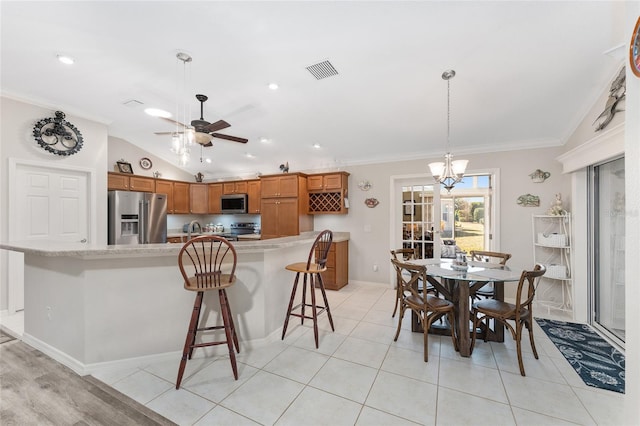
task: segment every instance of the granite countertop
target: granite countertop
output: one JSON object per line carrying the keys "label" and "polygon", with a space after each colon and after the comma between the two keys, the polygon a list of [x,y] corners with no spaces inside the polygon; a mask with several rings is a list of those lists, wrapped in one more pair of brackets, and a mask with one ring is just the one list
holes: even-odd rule
{"label": "granite countertop", "polygon": [[[132,257],[143,257],[176,256],[183,245],[173,243],[133,245],[111,245],[87,244],[75,242],[28,241],[0,242],[0,248],[24,253],[50,257],[71,257],[85,259],[121,258]],[[312,231],[296,236],[286,237],[264,240],[249,240],[232,242],[238,253],[262,252],[304,244],[312,244],[319,232]],[[333,242],[349,241],[349,232],[334,232]]]}
{"label": "granite countertop", "polygon": [[[261,240],[261,234],[238,234],[237,236],[240,241],[242,239],[247,240]],[[188,233],[180,231],[169,231],[166,238],[188,238]],[[230,232],[200,232],[196,233],[191,233],[191,237],[202,235],[228,235]]]}

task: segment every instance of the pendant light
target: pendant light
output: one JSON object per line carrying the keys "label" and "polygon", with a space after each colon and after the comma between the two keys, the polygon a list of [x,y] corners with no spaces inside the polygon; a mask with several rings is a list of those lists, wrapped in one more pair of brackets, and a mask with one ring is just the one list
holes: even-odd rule
{"label": "pendant light", "polygon": [[[184,124],[176,120],[176,129],[172,136],[171,151],[178,155],[178,162],[179,166],[185,166],[189,163],[190,157],[190,148],[195,141],[195,127]],[[187,113],[187,101],[186,97],[187,85],[187,64],[192,61],[192,57],[188,54],[183,52],[178,52],[175,57],[183,64],[183,78],[181,90],[177,87],[176,118],[180,119],[184,123],[189,122],[189,117]]]}
{"label": "pendant light", "polygon": [[428,165],[435,180],[444,186],[449,194],[455,184],[459,182],[463,179],[468,160],[457,160],[453,161],[453,157],[450,151],[450,81],[456,74],[454,70],[447,70],[442,75],[442,79],[447,80],[447,152],[445,155],[445,162],[433,162]]}

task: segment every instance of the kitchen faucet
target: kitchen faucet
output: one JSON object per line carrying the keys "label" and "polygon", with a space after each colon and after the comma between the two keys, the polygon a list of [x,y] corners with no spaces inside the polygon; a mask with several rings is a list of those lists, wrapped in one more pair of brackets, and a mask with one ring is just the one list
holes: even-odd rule
{"label": "kitchen faucet", "polygon": [[198,228],[200,233],[202,232],[202,228],[200,224],[197,220],[193,220],[189,223],[187,233],[188,231],[188,240],[192,239],[191,238],[192,230],[195,228],[196,224]]}

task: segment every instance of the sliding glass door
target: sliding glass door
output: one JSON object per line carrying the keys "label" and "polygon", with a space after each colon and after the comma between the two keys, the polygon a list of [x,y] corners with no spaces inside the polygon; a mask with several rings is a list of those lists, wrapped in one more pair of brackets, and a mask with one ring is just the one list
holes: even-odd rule
{"label": "sliding glass door", "polygon": [[596,326],[623,345],[625,340],[625,170],[624,157],[591,167],[592,180],[591,199],[592,234],[591,243],[593,252],[591,301],[592,323]]}

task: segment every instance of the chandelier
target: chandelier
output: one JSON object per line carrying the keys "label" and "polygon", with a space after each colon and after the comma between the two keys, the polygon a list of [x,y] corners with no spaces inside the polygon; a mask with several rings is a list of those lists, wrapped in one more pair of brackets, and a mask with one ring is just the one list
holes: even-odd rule
{"label": "chandelier", "polygon": [[[176,58],[183,63],[183,75],[182,88],[177,88],[176,107],[176,118],[181,118],[182,122],[174,121],[176,125],[176,129],[172,136],[171,151],[178,155],[178,162],[180,166],[186,166],[190,159],[190,155],[191,147],[195,141],[196,135],[194,127],[183,123],[189,122],[187,112],[187,101],[186,97],[187,85],[187,64],[192,61],[192,57],[183,51],[176,54]],[[179,101],[182,97],[182,102]]]}
{"label": "chandelier", "polygon": [[442,78],[447,81],[447,152],[445,155],[445,162],[435,162],[428,164],[431,172],[435,180],[444,186],[449,194],[455,184],[459,182],[463,179],[468,160],[454,160],[450,150],[450,81],[455,75],[455,70],[447,70],[442,74]]}

